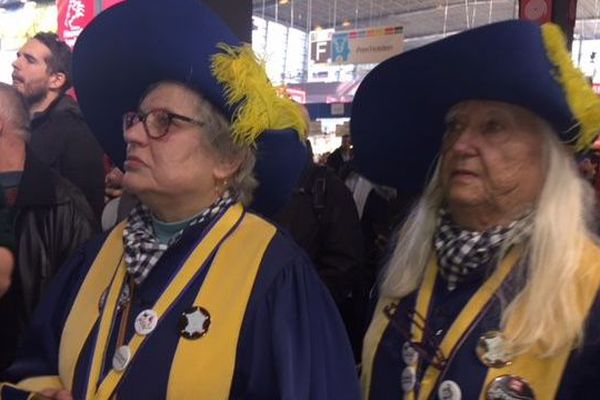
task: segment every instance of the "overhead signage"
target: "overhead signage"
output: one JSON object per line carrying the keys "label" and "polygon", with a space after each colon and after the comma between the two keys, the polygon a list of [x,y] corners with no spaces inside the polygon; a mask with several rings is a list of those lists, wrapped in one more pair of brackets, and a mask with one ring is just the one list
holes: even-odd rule
{"label": "overhead signage", "polygon": [[330,63],[331,57],[331,40],[334,30],[332,29],[323,29],[310,32],[309,38],[310,42],[310,59],[313,64],[325,64]]}
{"label": "overhead signage", "polygon": [[353,64],[378,63],[393,56],[401,53],[403,49],[403,26],[397,26],[395,27],[380,27],[336,32],[332,34],[331,49],[331,62],[338,64]]}

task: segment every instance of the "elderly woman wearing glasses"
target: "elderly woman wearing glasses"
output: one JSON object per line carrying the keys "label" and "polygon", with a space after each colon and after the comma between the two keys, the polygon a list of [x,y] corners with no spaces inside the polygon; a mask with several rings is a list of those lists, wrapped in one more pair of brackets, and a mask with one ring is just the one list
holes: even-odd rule
{"label": "elderly woman wearing glasses", "polygon": [[560,29],[554,25],[541,26],[522,21],[508,21],[474,29],[387,60],[372,71],[361,84],[354,101],[351,128],[358,166],[370,180],[409,191],[426,183],[423,194],[398,234],[379,288],[379,299],[363,346],[362,379],[364,399],[589,399],[598,397],[600,312],[597,296],[600,283],[600,249],[591,228],[592,197],[588,186],[578,175],[572,151],[586,149],[600,130],[600,101],[571,62]]}
{"label": "elderly woman wearing glasses", "polygon": [[349,343],[335,306],[306,256],[290,239],[260,217],[245,210],[257,184],[253,171],[255,166],[260,187],[256,195],[266,211],[284,197],[281,192],[290,191],[303,167],[306,152],[297,134],[305,130],[302,111],[291,100],[278,96],[248,46],[241,46],[218,16],[196,0],[130,0],[103,11],[82,33],[74,49],[74,82],[83,113],[106,150],[118,165],[124,161],[124,186],[142,201],[127,218],[104,237],[87,244],[61,271],[37,313],[19,357],[6,374],[12,383],[0,388],[1,399],[22,399],[28,391],[57,399],[278,399],[358,399],[359,389]]}

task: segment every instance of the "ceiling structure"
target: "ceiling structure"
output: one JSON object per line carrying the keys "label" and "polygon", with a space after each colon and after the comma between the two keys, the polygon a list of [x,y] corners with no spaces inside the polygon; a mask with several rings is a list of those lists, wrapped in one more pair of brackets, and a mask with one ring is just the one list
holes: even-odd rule
{"label": "ceiling structure", "polygon": [[[256,15],[307,31],[322,28],[334,28],[338,30],[380,26],[404,26],[405,50],[417,47],[441,38],[447,35],[492,22],[516,18],[518,14],[518,0],[513,0],[253,0],[253,11]],[[579,0],[577,8],[577,23],[575,29],[575,38],[582,37],[586,39],[600,39],[600,0]]]}

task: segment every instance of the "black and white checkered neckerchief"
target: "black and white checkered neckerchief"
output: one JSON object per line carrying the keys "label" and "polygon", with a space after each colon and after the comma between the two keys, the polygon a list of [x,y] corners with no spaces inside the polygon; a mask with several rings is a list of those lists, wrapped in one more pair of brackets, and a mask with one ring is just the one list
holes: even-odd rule
{"label": "black and white checkered neckerchief", "polygon": [[500,249],[508,237],[514,236],[516,229],[518,233],[518,241],[528,234],[531,221],[531,214],[512,222],[508,227],[496,226],[482,232],[466,230],[455,224],[446,209],[440,208],[438,215],[438,222],[437,229],[434,235],[433,242],[436,252],[440,275],[446,280],[448,290],[454,290],[459,282],[467,281],[470,277],[479,276],[478,272],[483,267],[494,261]]}
{"label": "black and white checkered neckerchief", "polygon": [[188,227],[200,224],[206,226],[218,215],[225,209],[235,202],[235,197],[227,192],[200,214],[193,219],[185,228],[175,234],[170,240],[168,244],[160,243],[156,237],[153,228],[151,211],[141,203],[133,209],[129,215],[127,225],[124,229],[123,235],[124,253],[124,260],[127,266],[127,271],[137,285],[141,284],[151,271],[165,251],[173,244],[179,240],[184,230]]}

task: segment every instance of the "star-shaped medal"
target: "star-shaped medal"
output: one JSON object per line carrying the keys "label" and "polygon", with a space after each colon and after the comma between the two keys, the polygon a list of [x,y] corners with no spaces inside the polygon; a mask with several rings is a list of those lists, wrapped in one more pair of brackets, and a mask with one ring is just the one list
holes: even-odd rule
{"label": "star-shaped medal", "polygon": [[183,313],[179,321],[178,327],[180,335],[187,339],[197,339],[205,335],[207,332],[211,322],[211,318],[209,313],[205,308],[196,306],[188,309]]}

